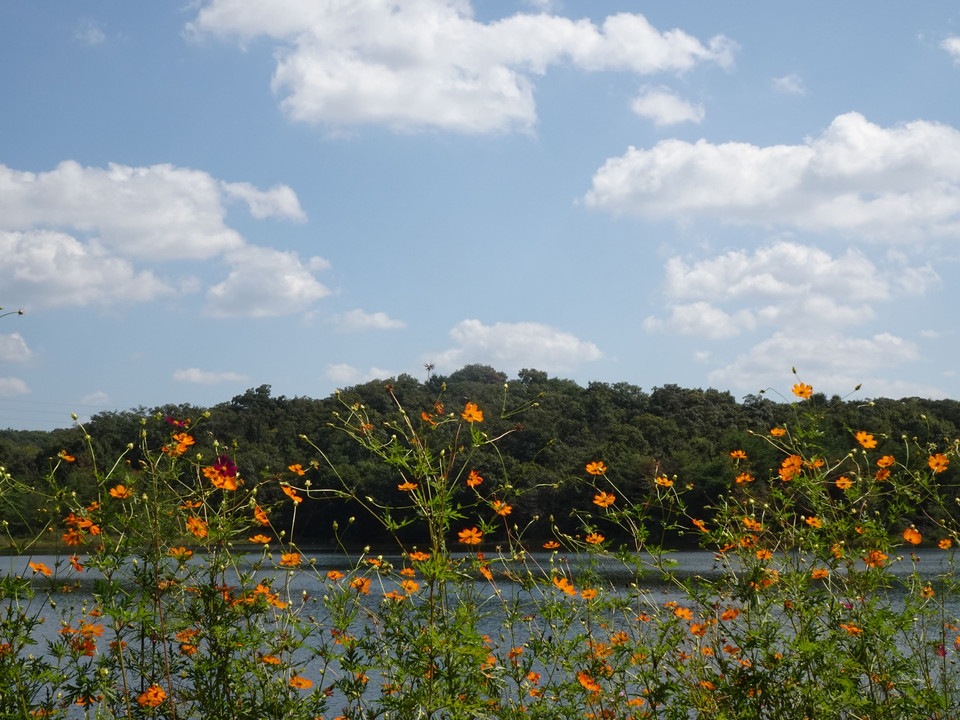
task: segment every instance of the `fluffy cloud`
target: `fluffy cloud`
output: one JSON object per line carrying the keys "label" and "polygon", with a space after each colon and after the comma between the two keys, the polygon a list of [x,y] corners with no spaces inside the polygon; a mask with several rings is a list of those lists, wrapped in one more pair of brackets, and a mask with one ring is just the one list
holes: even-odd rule
{"label": "fluffy cloud", "polygon": [[341,363],[337,364],[332,364],[327,366],[324,373],[325,377],[341,386],[353,385],[378,379],[384,379],[396,377],[397,373],[377,367],[370,367],[367,371],[363,371],[347,363]]}
{"label": "fluffy cloud", "polygon": [[667,88],[658,87],[656,88],[645,88],[632,103],[631,107],[634,112],[642,117],[652,120],[656,126],[662,126],[688,122],[701,123],[705,116],[705,111],[702,105],[694,105],[682,99]]}
{"label": "fluffy cloud", "polygon": [[797,74],[791,74],[786,76],[774,78],[772,81],[773,88],[778,92],[785,94],[800,95],[807,93],[802,80]]}
{"label": "fluffy cloud", "polygon": [[10,377],[0,377],[0,397],[12,397],[18,395],[28,394],[30,392],[28,387],[22,379]]}
{"label": "fluffy cloud", "polygon": [[304,266],[296,253],[251,246],[247,246],[227,254],[224,259],[231,267],[228,277],[208,290],[206,311],[209,315],[224,317],[266,317],[283,315],[306,310],[313,302],[329,295],[330,291],[313,276],[312,271],[327,269],[328,263],[323,258],[313,257]]}
{"label": "fluffy cloud", "polygon": [[956,36],[952,36],[942,41],[940,47],[949,53],[954,59],[956,63],[960,64],[960,37]]}
{"label": "fluffy cloud", "polygon": [[407,327],[405,322],[390,317],[384,312],[367,313],[361,309],[355,309],[342,314],[334,320],[344,332],[360,332],[371,330],[401,329]]}
{"label": "fluffy cloud", "polygon": [[281,184],[264,191],[247,182],[225,183],[202,171],[166,165],[135,167],[113,164],[105,168],[83,166],[67,160],[48,173],[19,172],[0,164],[0,282],[21,304],[45,307],[146,302],[174,292],[173,287],[203,289],[195,277],[185,276],[175,281],[162,280],[150,269],[139,269],[135,264],[175,262],[181,271],[185,262],[221,257],[230,269],[228,278],[208,291],[209,311],[217,315],[274,315],[299,311],[330,292],[311,275],[329,265],[319,257],[303,265],[295,255],[252,246],[225,222],[228,202],[244,202],[253,218],[304,221],[306,217],[293,190]]}
{"label": "fluffy cloud", "polygon": [[27,361],[31,358],[32,354],[23,337],[18,333],[0,334],[0,362],[13,362],[22,363]]}
{"label": "fluffy cloud", "polygon": [[208,385],[217,384],[224,382],[245,382],[249,380],[249,376],[234,372],[210,371],[205,371],[198,368],[190,368],[183,370],[177,370],[173,375],[174,381]]}
{"label": "fluffy cloud", "polygon": [[106,36],[99,24],[89,19],[81,20],[77,26],[74,33],[74,38],[79,41],[87,45],[93,46],[101,44],[106,40]]}
{"label": "fluffy cloud", "polygon": [[949,126],[920,120],[891,128],[878,127],[856,112],[838,116],[822,134],[799,145],[758,146],[733,142],[720,144],[666,140],[647,150],[630,147],[623,156],[609,159],[596,173],[585,201],[590,206],[616,213],[631,213],[647,218],[688,218],[699,216],[736,224],[784,225],[816,232],[840,232],[877,240],[908,241],[933,236],[960,237],[960,131]]}
{"label": "fluffy cloud", "polygon": [[281,45],[272,82],[274,90],[283,94],[282,107],[293,119],[336,127],[376,122],[400,130],[434,127],[465,133],[480,133],[529,128],[537,120],[531,75],[543,74],[550,65],[565,62],[589,71],[616,70],[644,74],[668,71],[682,72],[706,61],[729,67],[736,46],[720,35],[704,43],[681,30],[658,31],[642,15],[624,13],[607,17],[602,24],[545,14],[518,14],[489,23],[475,21],[469,0],[420,0],[416,2],[357,0],[348,3],[287,0],[265,3],[255,0],[208,0],[186,30],[193,38],[208,34],[244,41],[266,35]]}
{"label": "fluffy cloud", "polygon": [[451,370],[470,363],[484,363],[511,372],[527,367],[556,372],[568,371],[583,363],[600,359],[603,354],[594,343],[580,340],[573,335],[542,324],[529,322],[509,323],[497,323],[488,327],[478,320],[466,319],[457,324],[450,332],[454,347],[425,359],[443,370]]}
{"label": "fluffy cloud", "polygon": [[97,242],[82,243],[70,235],[53,231],[35,230],[26,232],[0,232],[0,283],[11,297],[21,298],[24,306],[35,307],[82,306],[90,304],[103,304],[145,302],[172,292],[171,288],[149,271],[136,271],[128,260],[113,256]]}
{"label": "fluffy cloud", "polygon": [[[860,383],[868,395],[880,397],[895,386],[874,378],[873,374],[917,360],[920,355],[915,344],[889,333],[882,333],[869,337],[848,337],[837,334],[802,334],[778,332],[737,357],[734,362],[709,374],[708,379],[711,384],[754,392],[767,387],[789,387],[791,366],[796,366],[801,372],[801,377],[814,385],[816,390],[828,393],[848,394]],[[943,392],[931,387],[903,383],[897,386],[901,394],[921,394],[931,396]]]}
{"label": "fluffy cloud", "polygon": [[778,325],[788,322],[795,327],[822,330],[860,324],[874,319],[876,315],[871,303],[909,294],[922,294],[939,283],[939,277],[929,265],[910,267],[900,253],[891,253],[882,265],[877,265],[853,247],[837,255],[795,242],[779,241],[752,251],[738,250],[691,262],[675,256],[667,261],[664,294],[668,300],[669,317],[648,317],[643,326],[649,331],[660,331],[717,339],[735,336],[763,325]]}

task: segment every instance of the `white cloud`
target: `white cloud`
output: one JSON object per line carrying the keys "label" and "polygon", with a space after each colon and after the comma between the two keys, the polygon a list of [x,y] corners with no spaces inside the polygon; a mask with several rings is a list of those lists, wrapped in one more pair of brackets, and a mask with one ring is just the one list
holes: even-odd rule
{"label": "white cloud", "polygon": [[187,34],[198,38],[207,33],[244,41],[265,35],[280,44],[272,84],[275,91],[283,94],[282,107],[292,119],[338,127],[362,123],[383,124],[398,130],[436,128],[465,133],[497,132],[530,128],[537,119],[531,76],[544,73],[550,65],[566,62],[588,71],[615,70],[644,74],[684,71],[709,61],[725,67],[732,64],[735,44],[721,35],[704,42],[680,30],[658,31],[642,15],[623,13],[607,17],[601,25],[554,15],[520,13],[489,23],[475,21],[469,0],[421,0],[406,3],[363,0],[341,3],[289,0],[266,3],[255,0],[208,0],[187,28]]}
{"label": "white cloud", "polygon": [[692,303],[672,305],[670,317],[664,320],[651,316],[644,321],[643,326],[649,332],[664,331],[713,339],[721,339],[735,336],[746,330],[752,330],[756,325],[756,319],[749,310],[741,310],[731,315],[707,302],[700,301]]}
{"label": "white cloud", "polygon": [[242,200],[248,205],[251,215],[258,219],[274,217],[304,222],[306,217],[293,190],[287,186],[283,185],[276,186],[267,191],[263,191],[248,183],[221,183],[221,188],[227,196]]}
{"label": "white cloud", "polygon": [[81,405],[96,406],[106,406],[111,397],[105,392],[101,391],[96,391],[86,395],[80,401]]}
{"label": "white cloud", "polygon": [[816,391],[846,395],[863,382],[867,393],[876,396],[883,394],[878,389],[880,381],[873,374],[917,360],[920,355],[915,344],[889,333],[882,333],[869,337],[858,338],[832,334],[808,334],[777,332],[737,357],[733,363],[709,373],[708,379],[711,384],[754,392],[767,387],[790,388],[791,367],[800,369],[801,378],[814,385]]}
{"label": "white cloud", "polygon": [[942,41],[940,47],[949,53],[953,58],[956,63],[960,64],[960,37],[956,36],[952,36]]}
{"label": "white cloud", "polygon": [[592,187],[585,197],[587,205],[615,213],[631,213],[642,217],[686,219],[699,216],[736,224],[785,225],[811,231],[853,234],[870,239],[906,242],[933,236],[960,237],[960,131],[949,126],[920,120],[887,129],[873,124],[856,112],[838,116],[822,134],[799,145],[758,146],[736,142],[713,144],[702,139],[694,144],[673,139],[662,141],[647,151],[630,147],[623,156],[609,159],[594,175]]}
{"label": "white cloud", "polygon": [[18,333],[0,334],[0,362],[14,362],[21,363],[26,362],[32,357],[32,353],[23,337]]}
{"label": "white cloud", "polygon": [[579,339],[573,335],[542,324],[529,322],[507,323],[500,322],[487,327],[480,320],[466,319],[457,324],[450,332],[455,347],[424,358],[443,370],[453,370],[465,364],[476,363],[488,364],[511,373],[526,367],[555,372],[568,371],[583,363],[600,359],[604,355],[595,344]]}
{"label": "white cloud", "polygon": [[384,312],[367,313],[361,309],[355,309],[342,314],[335,319],[337,323],[344,332],[360,332],[371,330],[401,329],[407,327],[405,322],[390,317]]}
{"label": "white cloud", "polygon": [[365,371],[359,369],[347,363],[329,364],[324,371],[324,377],[342,386],[354,385],[379,379],[385,379],[398,376],[396,372],[376,367],[372,367]]}
{"label": "white cloud", "polygon": [[785,94],[802,95],[806,95],[806,90],[802,80],[797,74],[791,74],[786,76],[773,78],[772,83],[773,88],[778,92]]}
{"label": "white cloud", "polygon": [[239,233],[226,225],[224,199],[238,198],[245,200],[256,218],[272,215],[300,220],[303,216],[293,190],[280,185],[264,193],[246,183],[222,183],[205,172],[166,164],[143,167],[110,164],[107,168],[84,167],[73,161],[63,161],[52,171],[41,173],[19,172],[0,164],[0,230],[67,229],[86,235],[95,234],[102,244],[118,254],[157,260],[178,260],[208,258],[243,246],[244,242]]}
{"label": "white cloud", "polygon": [[654,88],[644,88],[632,103],[631,107],[634,112],[642,117],[652,120],[656,126],[671,125],[686,122],[701,123],[705,116],[705,111],[702,105],[694,105],[682,99],[667,88],[660,87]]}
{"label": "white cloud", "polygon": [[210,289],[207,294],[206,312],[211,315],[225,317],[270,317],[304,311],[314,302],[330,294],[330,290],[316,280],[310,271],[327,267],[327,261],[317,257],[311,258],[305,267],[295,252],[287,252],[266,248],[249,246],[226,253],[225,260],[232,267],[227,278]]}
{"label": "white cloud", "polygon": [[28,394],[30,391],[27,385],[22,379],[11,377],[0,377],[0,397],[12,397],[18,395]]}
{"label": "white cloud", "polygon": [[84,19],[78,24],[74,34],[75,39],[87,45],[94,46],[103,43],[106,39],[106,35],[97,22],[88,19]]}
{"label": "white cloud", "polygon": [[35,230],[26,232],[0,232],[0,283],[11,296],[22,298],[24,305],[34,307],[80,306],[92,304],[103,304],[144,302],[172,293],[171,288],[149,271],[136,271],[128,260],[111,256],[98,242],[83,243],[69,235],[53,231]]}
{"label": "white cloud", "polygon": [[217,384],[225,382],[245,382],[249,380],[249,376],[235,372],[223,371],[205,371],[198,368],[189,368],[184,370],[178,370],[174,372],[173,377],[174,381],[208,385]]}

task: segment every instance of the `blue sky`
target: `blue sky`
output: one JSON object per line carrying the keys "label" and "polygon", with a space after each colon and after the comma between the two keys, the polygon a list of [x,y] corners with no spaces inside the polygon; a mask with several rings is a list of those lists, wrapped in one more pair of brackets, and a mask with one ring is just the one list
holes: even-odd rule
{"label": "blue sky", "polygon": [[131,3],[125,0],[6,0],[0,11],[0,306],[26,313],[0,319],[0,427],[52,429],[100,411],[183,401],[209,406],[266,382],[279,394],[324,397],[336,388],[404,372],[423,378],[425,362],[446,374],[468,363],[486,363],[512,375],[527,366],[577,380],[720,388],[740,396],[766,388],[788,391],[792,366],[819,391],[845,394],[862,383],[861,397],[959,397],[956,275],[960,232],[960,12],[954,3],[812,2],[788,8],[770,3],[636,2],[605,0],[198,0],[188,3]]}

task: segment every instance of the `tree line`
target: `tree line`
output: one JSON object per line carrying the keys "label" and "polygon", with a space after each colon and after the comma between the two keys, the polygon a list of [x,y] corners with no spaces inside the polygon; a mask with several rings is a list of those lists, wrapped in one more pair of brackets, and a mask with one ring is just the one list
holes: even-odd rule
{"label": "tree line", "polygon": [[[300,463],[315,489],[345,482],[360,497],[370,496],[384,503],[404,503],[395,472],[338,429],[335,414],[358,402],[369,414],[373,432],[384,432],[385,423],[401,417],[387,385],[414,422],[420,423],[420,412],[433,413],[438,398],[448,412],[460,412],[466,402],[476,403],[484,412],[483,430],[492,438],[506,433],[498,443],[499,452],[484,454],[475,468],[493,486],[509,485],[512,521],[535,537],[548,535],[553,524],[568,532],[578,532],[573,508],[588,506],[595,491],[594,479],[583,471],[588,462],[603,461],[620,492],[639,503],[650,494],[655,476],[674,477],[692,517],[709,518],[711,506],[739,472],[750,470],[761,483],[774,477],[782,457],[765,439],[772,428],[791,424],[801,411],[817,413],[820,433],[817,439],[826,460],[840,459],[854,447],[853,432],[866,429],[880,440],[879,448],[896,456],[906,446],[943,446],[960,436],[960,401],[914,398],[851,401],[817,394],[799,406],[793,400],[768,393],[748,395],[739,401],[728,392],[664,385],[647,391],[628,383],[591,382],[585,386],[532,369],[521,370],[515,379],[485,365],[470,365],[448,375],[431,374],[424,382],[409,375],[357,385],[325,398],[273,396],[269,385],[263,385],[209,408],[178,404],[98,413],[83,426],[100,469],[122,455],[136,469],[141,431],[154,449],[169,441],[172,421],[189,421],[199,447],[214,441],[235,460],[242,478],[262,480],[262,501],[281,500],[280,478],[298,484],[287,468]],[[92,493],[94,465],[82,430],[75,428],[46,431],[0,430],[0,465],[18,481],[39,488],[62,451],[77,459],[59,471],[61,485],[81,497]],[[362,544],[388,539],[363,511],[346,501],[307,500],[297,510],[297,541],[330,544],[336,523],[346,543]],[[0,520],[6,520],[11,533],[26,532],[51,511],[41,494],[19,493],[0,498]],[[954,467],[937,479],[948,485],[957,484]],[[326,454],[329,465],[300,437],[305,435]],[[729,453],[742,449],[749,459],[736,463]]]}

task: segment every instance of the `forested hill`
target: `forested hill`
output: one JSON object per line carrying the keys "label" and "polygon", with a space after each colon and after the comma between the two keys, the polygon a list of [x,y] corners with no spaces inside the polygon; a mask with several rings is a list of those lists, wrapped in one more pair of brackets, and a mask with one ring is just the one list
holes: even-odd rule
{"label": "forested hill", "polygon": [[[739,403],[730,393],[666,385],[647,391],[627,383],[590,383],[586,387],[536,370],[523,370],[513,379],[487,366],[470,365],[448,376],[432,375],[425,383],[406,374],[386,382],[413,419],[441,398],[448,412],[461,410],[466,401],[475,402],[484,412],[483,429],[491,438],[512,429],[498,444],[500,452],[483,454],[476,469],[492,483],[509,482],[514,521],[522,528],[535,515],[572,527],[569,510],[589,504],[593,491],[583,470],[587,462],[602,460],[621,492],[642,500],[656,475],[676,476],[679,486],[692,486],[686,498],[693,513],[710,504],[745,466],[736,471],[729,452],[740,448],[748,453],[747,467],[762,480],[782,460],[764,438],[772,427],[795,422],[801,409],[791,399],[752,394]],[[102,467],[121,454],[128,443],[137,444],[141,428],[146,426],[151,447],[158,448],[170,438],[166,418],[192,419],[198,446],[215,439],[235,457],[242,477],[266,479],[287,473],[287,466],[321,459],[299,436],[305,435],[325,452],[344,480],[360,489],[359,495],[403,502],[395,472],[371,456],[350,437],[332,425],[335,413],[357,402],[368,408],[375,433],[399,410],[381,380],[349,388],[326,399],[273,397],[267,384],[210,408],[174,406],[100,413],[84,425]],[[902,399],[848,402],[816,395],[801,406],[823,411],[824,454],[839,459],[852,448],[854,430],[867,430],[882,439],[878,450],[903,451],[903,438],[940,444],[960,436],[960,402],[949,400]],[[0,464],[18,480],[37,485],[61,450],[78,458],[66,471],[65,481],[82,496],[92,490],[90,459],[80,429],[49,431],[0,431]],[[354,540],[374,538],[374,532],[357,509],[336,502],[307,500],[299,509],[298,526],[301,540],[329,541],[332,521],[355,515]],[[17,518],[33,516],[38,508],[17,506],[17,498],[5,498],[3,513],[16,531]],[[309,475],[313,488],[337,482],[323,462]],[[263,493],[278,493],[278,483],[265,484]],[[531,402],[537,405],[516,414],[511,411]],[[953,467],[941,479],[953,484]],[[126,457],[136,463],[136,449]]]}

